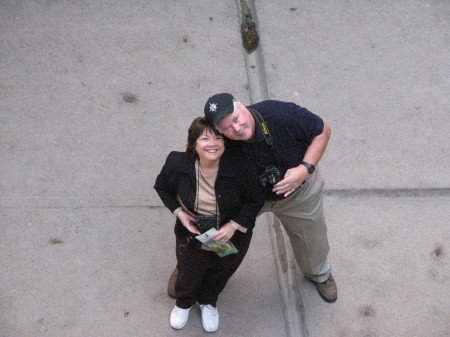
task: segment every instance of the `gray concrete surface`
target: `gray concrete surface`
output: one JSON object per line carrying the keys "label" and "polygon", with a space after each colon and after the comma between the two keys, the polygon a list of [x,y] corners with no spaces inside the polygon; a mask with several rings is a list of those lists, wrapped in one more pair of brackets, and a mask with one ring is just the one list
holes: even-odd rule
{"label": "gray concrete surface", "polygon": [[[218,305],[222,323],[217,336],[293,336],[292,312],[299,312],[298,322],[305,336],[449,336],[449,272],[448,259],[450,211],[449,144],[449,20],[449,1],[255,1],[254,6],[260,37],[260,59],[247,56],[241,44],[238,1],[26,1],[0,0],[0,305],[0,337],[71,336],[204,336],[196,310],[182,333],[171,329],[167,320],[174,302],[165,295],[167,278],[174,265],[172,219],[151,188],[168,151],[183,148],[189,121],[201,114],[205,99],[215,92],[229,91],[247,104],[256,98],[255,87],[265,88],[270,98],[294,101],[323,117],[333,128],[332,140],[320,166],[327,182],[325,204],[329,227],[333,272],[340,290],[338,302],[330,305],[319,299],[313,286],[303,279],[290,258],[286,261],[292,282],[284,283],[271,221],[262,215],[247,259],[228,285]],[[298,300],[288,301],[293,290]],[[262,62],[262,68],[250,62]]]}
{"label": "gray concrete surface", "polygon": [[[166,294],[167,280],[175,264],[173,235],[171,225],[174,218],[163,208],[151,209],[147,207],[107,207],[32,209],[24,207],[2,210],[2,243],[0,250],[2,258],[0,336],[5,337],[34,336],[65,336],[69,337],[94,336],[203,336],[198,306],[192,310],[189,323],[181,333],[170,328],[168,319],[175,302]],[[255,239],[246,259],[224,292],[218,306],[221,319],[221,329],[217,332],[218,336],[239,336],[244,322],[247,336],[266,336],[285,335],[282,305],[278,291],[276,272],[266,226],[260,225],[255,235]]]}
{"label": "gray concrete surface", "polygon": [[386,197],[348,198],[330,197],[326,199],[328,220],[332,225],[329,229],[332,252],[333,273],[339,286],[340,296],[335,305],[327,305],[316,296],[316,292],[309,283],[302,280],[300,287],[303,299],[305,318],[310,336],[448,336],[450,332],[448,322],[450,311],[448,301],[450,297],[448,263],[448,244],[450,237],[448,228],[450,221],[448,197],[416,198],[393,198]]}
{"label": "gray concrete surface", "polygon": [[[266,75],[271,98],[298,102],[321,115],[332,126],[333,138],[322,164],[329,189],[349,189],[448,188],[450,184],[448,169],[450,162],[449,107],[450,67],[448,62],[450,54],[449,38],[450,24],[448,19],[450,8],[449,1],[422,1],[418,0],[384,1],[262,1],[255,1],[259,20]],[[427,163],[437,163],[431,173]],[[389,163],[388,171],[383,166]]]}

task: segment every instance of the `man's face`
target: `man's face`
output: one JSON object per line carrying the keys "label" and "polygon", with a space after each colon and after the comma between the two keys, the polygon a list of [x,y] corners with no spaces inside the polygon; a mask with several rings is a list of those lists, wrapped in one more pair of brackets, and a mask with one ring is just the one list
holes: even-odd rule
{"label": "man's face", "polygon": [[233,113],[222,118],[216,125],[218,131],[228,138],[234,140],[241,140],[245,141],[250,140],[253,138],[255,130],[255,125],[253,117],[249,111],[245,106],[235,106]]}

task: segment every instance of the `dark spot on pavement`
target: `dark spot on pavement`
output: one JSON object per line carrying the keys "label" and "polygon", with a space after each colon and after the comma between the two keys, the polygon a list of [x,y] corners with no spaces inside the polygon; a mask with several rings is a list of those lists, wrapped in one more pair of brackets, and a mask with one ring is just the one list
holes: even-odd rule
{"label": "dark spot on pavement", "polygon": [[54,245],[59,244],[63,244],[64,242],[64,241],[58,238],[53,238],[49,240],[49,244]]}
{"label": "dark spot on pavement", "polygon": [[295,12],[297,9],[298,8],[290,8],[290,12]]}
{"label": "dark spot on pavement", "polygon": [[185,43],[189,42],[188,41],[187,37],[183,37],[183,42]]}
{"label": "dark spot on pavement", "polygon": [[122,94],[123,100],[128,103],[136,103],[138,100],[137,96],[128,92]]}
{"label": "dark spot on pavement", "polygon": [[443,249],[441,245],[440,245],[436,246],[436,247],[433,252],[433,255],[437,258],[441,257],[441,256],[443,253]]}
{"label": "dark spot on pavement", "polygon": [[213,21],[213,17],[209,17],[209,21]]}
{"label": "dark spot on pavement", "polygon": [[241,29],[241,35],[244,48],[247,53],[251,53],[258,48],[259,42],[259,36],[257,31],[256,24],[253,19],[251,11],[247,4],[243,1],[241,11],[242,16]]}
{"label": "dark spot on pavement", "polygon": [[360,309],[360,315],[364,317],[371,317],[375,316],[375,310],[369,305],[365,305],[367,306],[362,306]]}

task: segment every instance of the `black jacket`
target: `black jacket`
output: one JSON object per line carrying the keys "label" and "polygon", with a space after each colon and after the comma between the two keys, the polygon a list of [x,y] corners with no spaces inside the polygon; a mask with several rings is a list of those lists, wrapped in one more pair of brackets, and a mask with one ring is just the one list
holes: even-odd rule
{"label": "black jacket", "polygon": [[[264,204],[263,196],[253,169],[247,159],[233,156],[224,152],[220,160],[218,173],[215,185],[215,190],[220,216],[220,226],[232,220],[247,228],[250,233],[254,227],[257,214]],[[197,186],[195,168],[195,158],[191,153],[174,151],[169,154],[163,167],[155,182],[155,189],[166,207],[172,212],[180,206],[177,200],[177,194],[188,209],[195,214],[194,207]],[[182,239],[191,234],[182,224],[178,217],[175,226],[175,234]],[[238,240],[243,233],[237,230],[231,241]]]}

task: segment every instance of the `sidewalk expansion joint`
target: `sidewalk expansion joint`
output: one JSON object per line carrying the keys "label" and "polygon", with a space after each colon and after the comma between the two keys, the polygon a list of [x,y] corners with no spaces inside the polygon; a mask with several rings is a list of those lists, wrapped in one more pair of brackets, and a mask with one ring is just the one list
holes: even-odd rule
{"label": "sidewalk expansion joint", "polygon": [[324,190],[324,195],[327,196],[343,198],[377,197],[396,198],[417,198],[440,197],[450,197],[450,188],[397,188],[393,189],[328,189]]}
{"label": "sidewalk expansion joint", "polygon": [[[164,206],[152,203],[152,198],[149,194],[148,196],[140,196],[134,200],[129,198],[85,197],[74,196],[42,197],[27,197],[23,196],[13,197],[0,197],[0,209],[73,209],[118,208],[147,208],[151,210],[157,210],[165,208]],[[376,198],[395,199],[410,199],[441,198],[450,198],[450,188],[427,188],[423,189],[324,189],[324,197],[328,198],[347,199]]]}

